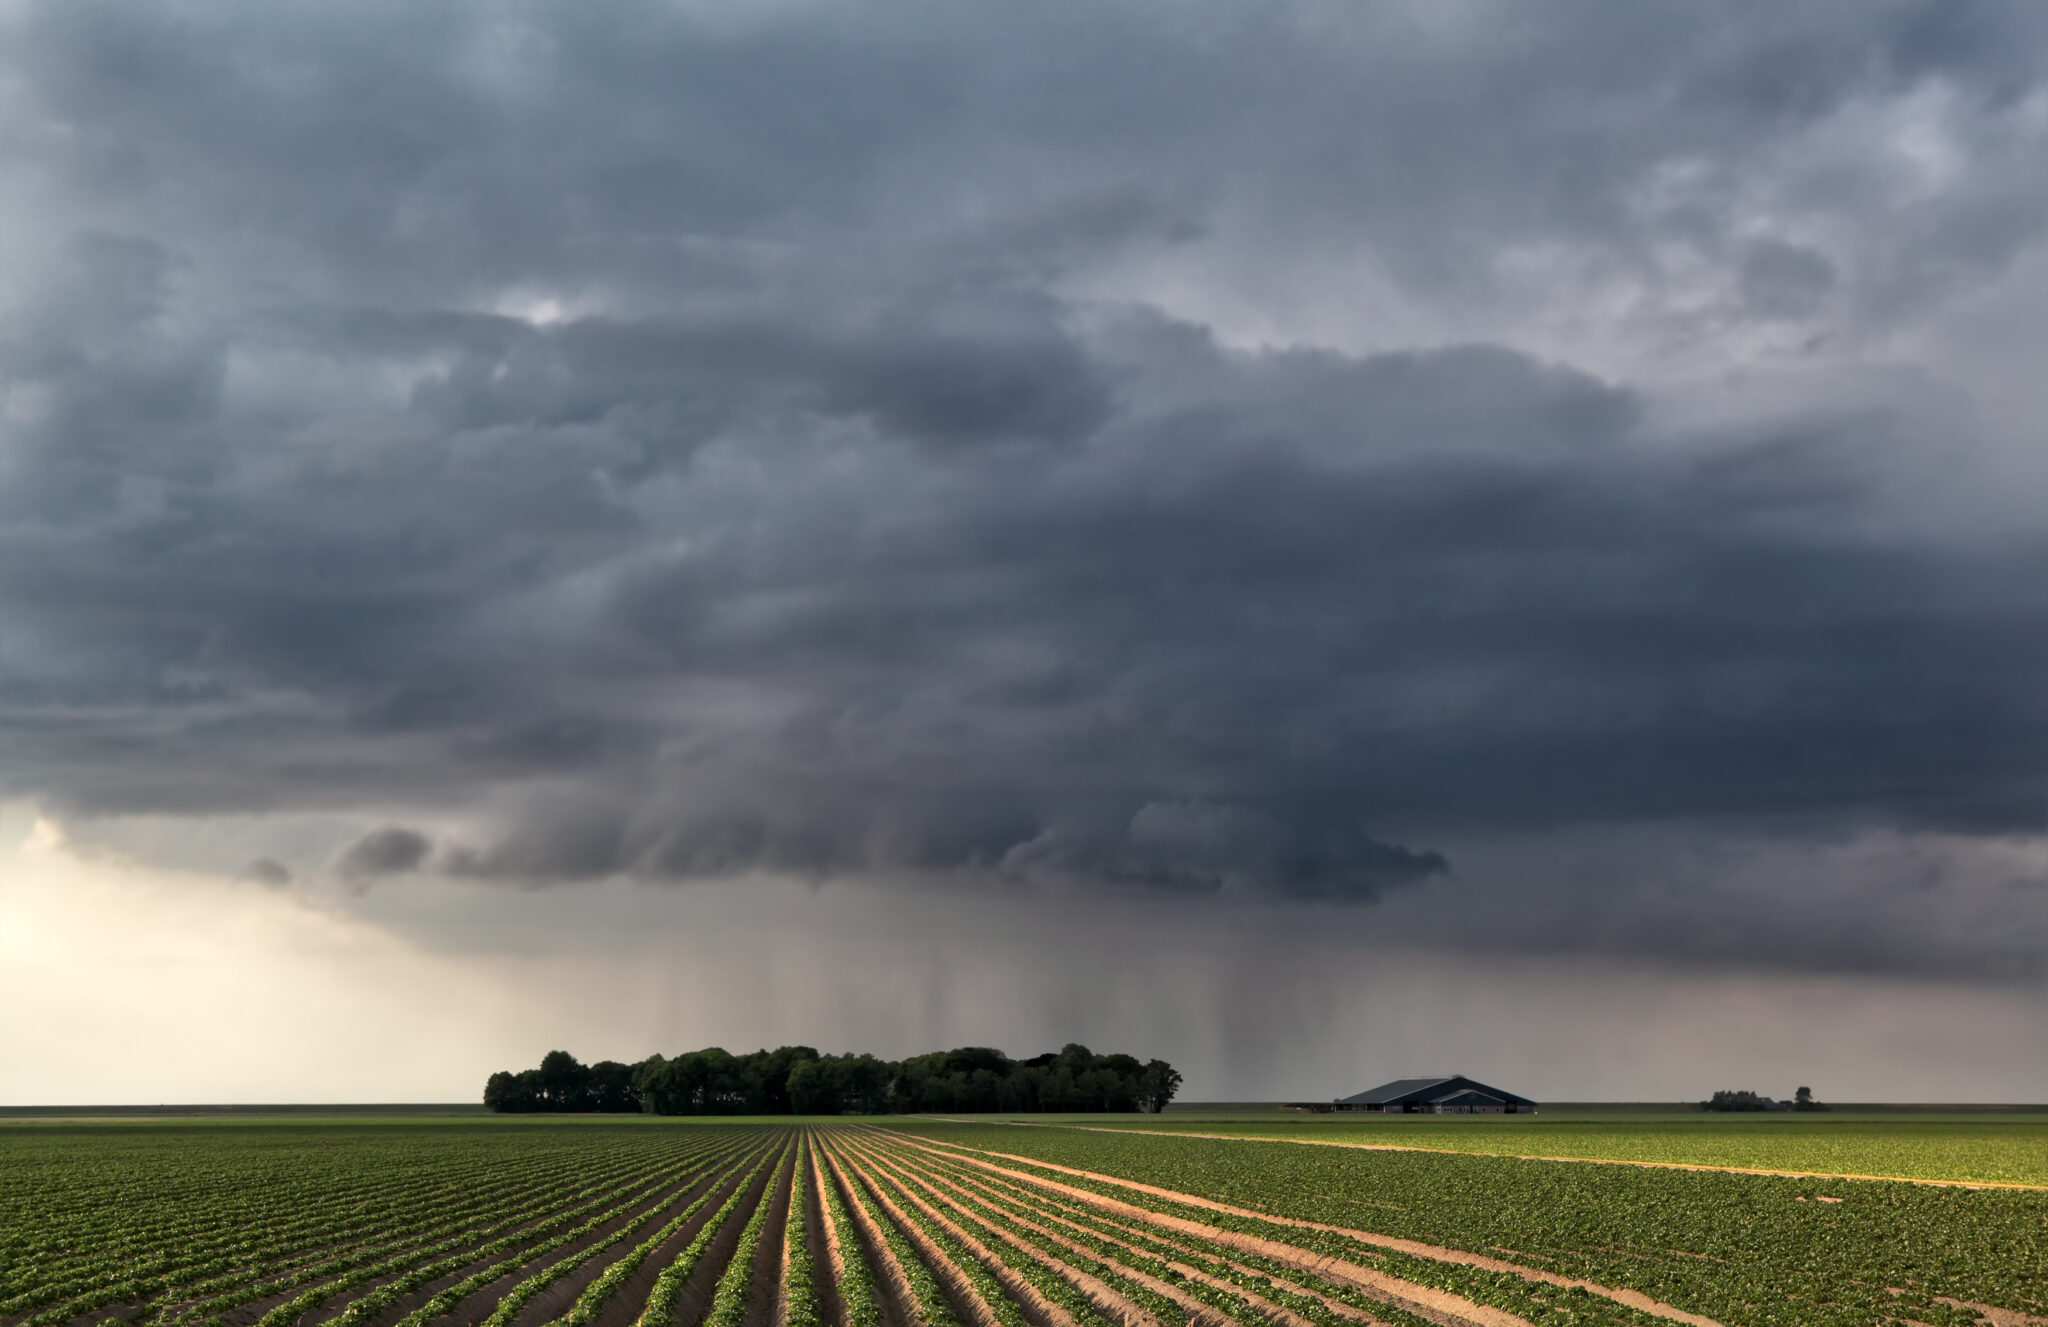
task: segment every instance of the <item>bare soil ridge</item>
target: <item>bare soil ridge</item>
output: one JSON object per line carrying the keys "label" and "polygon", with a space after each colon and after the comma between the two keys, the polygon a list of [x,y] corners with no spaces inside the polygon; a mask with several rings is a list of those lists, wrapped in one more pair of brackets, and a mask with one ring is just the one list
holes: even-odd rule
{"label": "bare soil ridge", "polygon": [[[1064,1280],[1106,1316],[1129,1327],[1163,1327],[1153,1314],[1112,1287],[1080,1268],[1060,1260],[999,1226],[992,1226],[992,1232],[1022,1256]],[[1026,1228],[1057,1241],[1057,1236],[1037,1224],[1006,1213],[1009,1219]],[[1204,1305],[1196,1321],[1215,1321],[1217,1316]],[[971,1209],[949,1198],[956,1210],[967,1211]],[[958,1184],[950,1184],[950,1192],[965,1193]]]}
{"label": "bare soil ridge", "polygon": [[[1234,1246],[1331,1279],[1345,1281],[1372,1298],[1445,1327],[1531,1327],[1519,1316],[1443,1291],[1409,1282],[1361,1265],[1312,1253],[1300,1248],[1158,1213],[1086,1190],[967,1159],[995,1173],[1014,1178],[1082,1204],[1099,1213],[1108,1212],[1159,1230],[1173,1230],[1213,1244]],[[1216,1309],[1169,1283],[1151,1278],[1109,1258],[1119,1271],[1150,1290],[1182,1304],[1200,1322],[1230,1321]],[[1102,1256],[1046,1222],[1063,1220],[1049,1216],[1042,1220],[1015,1219],[1082,1256]],[[1244,1295],[1242,1286],[1232,1292]]]}
{"label": "bare soil ridge", "polygon": [[1018,1306],[1024,1316],[1038,1327],[1079,1327],[1074,1318],[1063,1308],[1054,1304],[1008,1266],[977,1237],[924,1199],[912,1186],[896,1176],[896,1172],[884,1172],[889,1174],[899,1194],[934,1224],[969,1251]]}
{"label": "bare soil ridge", "polygon": [[822,1150],[824,1162],[836,1187],[874,1274],[874,1282],[886,1327],[918,1327],[922,1319],[915,1309],[916,1298],[905,1272],[853,1189],[837,1149],[829,1146]]}
{"label": "bare soil ridge", "polygon": [[[1526,1280],[1582,1289],[1655,1316],[1697,1327],[1723,1327],[1714,1319],[1678,1308],[1631,1289],[1603,1285],[1488,1256],[1354,1228],[1284,1217],[1109,1175],[1058,1165],[1034,1158],[945,1143],[936,1145],[975,1154],[975,1163],[1044,1187],[1057,1188],[1082,1201],[1124,1209],[1127,1214],[1183,1229],[1213,1242],[1230,1244],[1301,1266],[1304,1257],[1321,1257],[1296,1248],[1154,1212],[1136,1205],[1120,1203],[1092,1191],[993,1166],[980,1157],[997,1157],[1147,1194],[1194,1207],[1279,1225],[1326,1231],[1417,1257],[1513,1274]],[[1397,1280],[1373,1269],[1326,1258],[1321,1266],[1307,1270],[1339,1272],[1343,1279],[1377,1283]],[[1459,1297],[1450,1297],[1502,1323],[1521,1323],[1522,1319]],[[931,1145],[935,1140],[912,1140],[900,1134],[906,1146]],[[1418,1293],[1426,1288],[1398,1282]],[[1462,1315],[1463,1308],[1444,1306]]]}
{"label": "bare soil ridge", "polygon": [[[1155,1225],[1143,1233],[1157,1245],[1194,1254],[1239,1273],[1266,1278],[1290,1292],[1315,1298],[1334,1314],[1364,1323],[1379,1323],[1376,1318],[1356,1306],[1326,1295],[1311,1285],[1276,1276],[1268,1269],[1251,1267],[1241,1259],[1230,1258],[1225,1251],[1214,1247],[1188,1247],[1195,1242],[1170,1239]],[[1246,1294],[1243,1281],[1224,1282],[1180,1259],[1164,1258],[1184,1278],[1198,1279],[1231,1293]],[[919,1172],[934,1189],[943,1187],[952,1193],[967,1194],[968,1190],[952,1179]],[[1135,1237],[1135,1223],[1108,1221],[1098,1217],[1101,1225]],[[999,1188],[992,1182],[987,1191],[1022,1193],[1016,1186],[1006,1185]],[[1108,1236],[1122,1247],[1142,1253],[1134,1243]],[[1255,1306],[1263,1301],[1253,1299]]]}

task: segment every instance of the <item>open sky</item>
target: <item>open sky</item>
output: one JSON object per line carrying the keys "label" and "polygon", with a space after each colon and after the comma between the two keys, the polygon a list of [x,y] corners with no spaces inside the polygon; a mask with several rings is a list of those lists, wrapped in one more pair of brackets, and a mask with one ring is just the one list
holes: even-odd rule
{"label": "open sky", "polygon": [[1945,0],[1721,7],[1682,3],[803,0],[0,1],[0,1103],[474,1099],[486,1074],[562,1045],[587,1059],[792,1042],[893,1055],[970,1042],[1028,1054],[1073,1041],[1175,1061],[1191,1098],[1329,1097],[1397,1076],[1462,1071],[1542,1099],[1692,1099],[1724,1086],[1852,1099],[2048,1100],[2048,8]]}

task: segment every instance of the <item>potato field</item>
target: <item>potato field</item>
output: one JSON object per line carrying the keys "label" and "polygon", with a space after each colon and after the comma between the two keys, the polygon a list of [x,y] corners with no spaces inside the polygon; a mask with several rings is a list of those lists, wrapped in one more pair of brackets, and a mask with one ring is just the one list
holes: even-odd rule
{"label": "potato field", "polygon": [[912,1121],[753,1124],[538,1120],[499,1122],[85,1124],[0,1128],[0,1327],[1030,1327],[1504,1327],[1577,1324],[2048,1324],[2048,1192],[1647,1169],[1456,1154],[1376,1152],[1068,1129]]}
{"label": "potato field", "polygon": [[1281,1115],[1275,1112],[1191,1112],[1067,1121],[1091,1127],[1367,1147],[1399,1147],[1519,1156],[1814,1172],[2048,1187],[2048,1115],[2035,1111],[1965,1113],[1845,1111],[1805,1114],[1756,1114],[1575,1112],[1546,1108],[1538,1115],[1492,1116],[1406,1115]]}

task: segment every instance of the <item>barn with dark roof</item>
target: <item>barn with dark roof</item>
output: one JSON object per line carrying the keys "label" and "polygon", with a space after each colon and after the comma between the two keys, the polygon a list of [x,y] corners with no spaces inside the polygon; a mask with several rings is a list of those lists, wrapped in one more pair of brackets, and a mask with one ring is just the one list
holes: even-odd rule
{"label": "barn with dark roof", "polygon": [[1391,1113],[1477,1114],[1482,1113],[1535,1113],[1537,1102],[1460,1075],[1399,1079],[1326,1105],[1307,1106],[1319,1111]]}

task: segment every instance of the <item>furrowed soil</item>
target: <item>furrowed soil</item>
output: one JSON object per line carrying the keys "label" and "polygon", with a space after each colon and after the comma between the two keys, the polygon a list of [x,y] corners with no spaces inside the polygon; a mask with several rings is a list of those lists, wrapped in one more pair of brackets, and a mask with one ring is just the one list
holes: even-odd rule
{"label": "furrowed soil", "polygon": [[[560,1119],[274,1123],[0,1125],[0,1301],[0,1327],[391,1327],[500,1266],[424,1327],[476,1327],[498,1313],[510,1327],[639,1327],[657,1286],[675,1294],[673,1313],[644,1327],[702,1327],[728,1270],[745,1285],[740,1327],[788,1327],[796,1168],[808,1176],[802,1225],[822,1327],[849,1327],[846,1287],[856,1269],[871,1276],[882,1327],[928,1327],[915,1286],[933,1287],[932,1318],[968,1327],[1431,1327],[2048,1327],[2048,1192],[1713,1169],[1645,1157],[1585,1166],[1435,1146],[1423,1132],[1396,1146],[1328,1132],[1299,1147],[1099,1116],[1049,1127],[911,1120],[764,1121]],[[752,1262],[730,1267],[748,1222],[763,1214]],[[848,1230],[832,1223],[826,1194],[845,1204]],[[325,1288],[323,1302],[290,1314],[300,1295]],[[698,1261],[662,1278],[702,1238]],[[614,1273],[602,1300],[582,1297]],[[1867,1121],[1835,1140],[1869,1137]],[[560,1273],[537,1291],[527,1278]]]}

